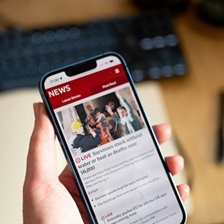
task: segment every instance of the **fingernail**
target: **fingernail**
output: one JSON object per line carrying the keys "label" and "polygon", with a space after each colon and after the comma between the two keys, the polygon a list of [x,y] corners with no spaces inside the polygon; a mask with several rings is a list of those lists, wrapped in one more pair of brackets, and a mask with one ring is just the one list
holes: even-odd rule
{"label": "fingernail", "polygon": [[33,108],[35,119],[39,116],[40,112],[40,105],[38,103],[34,103],[33,106]]}

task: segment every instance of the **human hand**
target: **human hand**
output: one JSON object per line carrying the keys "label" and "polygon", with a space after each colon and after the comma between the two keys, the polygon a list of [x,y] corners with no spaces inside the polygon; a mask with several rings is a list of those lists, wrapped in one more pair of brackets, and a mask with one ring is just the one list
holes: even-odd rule
{"label": "human hand", "polygon": [[[87,224],[91,223],[89,219],[72,174],[67,165],[64,170],[58,178],[57,174],[57,170],[55,144],[55,135],[54,130],[45,110],[43,103],[34,104],[35,124],[33,132],[30,141],[29,150],[27,160],[27,167],[23,190],[23,208],[24,224],[53,224],[62,224],[79,224],[83,223]],[[170,171],[173,175],[181,171],[184,165],[182,156],[175,155],[177,156],[167,157],[166,161]],[[159,125],[153,127],[159,143],[162,143],[169,139],[171,133],[171,129],[169,125]],[[189,196],[189,187],[184,184],[177,186],[177,188],[183,201]]]}
{"label": "human hand", "polygon": [[92,129],[94,128],[89,127],[89,134],[91,134],[94,138],[96,135],[96,128]]}
{"label": "human hand", "polygon": [[106,105],[105,108],[107,112],[111,115],[113,114],[113,113],[112,109],[110,105]]}

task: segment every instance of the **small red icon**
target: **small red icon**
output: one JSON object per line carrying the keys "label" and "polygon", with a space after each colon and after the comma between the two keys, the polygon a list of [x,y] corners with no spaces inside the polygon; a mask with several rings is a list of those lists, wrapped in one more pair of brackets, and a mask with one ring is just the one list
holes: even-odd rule
{"label": "small red icon", "polygon": [[102,216],[101,219],[104,223],[105,224],[106,224],[105,220],[105,216]]}
{"label": "small red icon", "polygon": [[80,163],[81,161],[81,159],[80,158],[76,158],[75,161],[76,163]]}
{"label": "small red icon", "polygon": [[104,223],[105,224],[106,224],[106,218],[108,218],[114,215],[113,214],[112,212],[109,213],[101,217],[101,219]]}

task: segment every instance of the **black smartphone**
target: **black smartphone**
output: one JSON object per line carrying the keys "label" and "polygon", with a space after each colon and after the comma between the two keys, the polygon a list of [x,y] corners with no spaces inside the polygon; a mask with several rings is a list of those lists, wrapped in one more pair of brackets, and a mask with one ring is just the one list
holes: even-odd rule
{"label": "black smartphone", "polygon": [[187,217],[184,207],[166,164],[151,126],[139,99],[132,79],[125,62],[121,56],[115,53],[107,53],[84,61],[46,74],[40,81],[39,88],[42,97],[69,165],[70,165],[92,223],[103,224],[140,224],[144,223],[151,224],[185,224]]}

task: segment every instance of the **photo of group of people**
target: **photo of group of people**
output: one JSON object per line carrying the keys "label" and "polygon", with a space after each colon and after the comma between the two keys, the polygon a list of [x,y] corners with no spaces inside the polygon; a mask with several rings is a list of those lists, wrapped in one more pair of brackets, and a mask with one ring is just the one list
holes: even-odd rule
{"label": "photo of group of people", "polygon": [[111,93],[73,107],[57,112],[57,115],[63,130],[69,146],[73,156],[76,156],[84,152],[86,152],[97,147],[105,144],[132,133],[141,129],[144,127],[144,122],[143,122],[136,103],[129,88],[128,87],[112,93]]}

